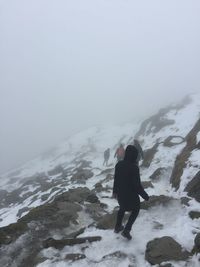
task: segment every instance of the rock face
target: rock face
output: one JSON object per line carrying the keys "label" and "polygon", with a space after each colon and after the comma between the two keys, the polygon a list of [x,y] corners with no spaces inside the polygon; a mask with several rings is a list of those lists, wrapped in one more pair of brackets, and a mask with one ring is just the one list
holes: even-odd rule
{"label": "rock face", "polygon": [[162,263],[162,262],[174,260],[177,261],[187,260],[190,255],[191,254],[187,251],[183,251],[181,245],[178,243],[172,238],[168,236],[163,236],[165,237],[157,238],[147,243],[145,255],[146,260],[151,264],[153,265]]}
{"label": "rock face", "polygon": [[200,118],[196,123],[193,128],[188,134],[185,139],[186,143],[186,145],[178,156],[177,157],[174,166],[171,176],[170,181],[172,185],[176,190],[179,188],[181,177],[183,173],[183,171],[186,166],[188,160],[190,156],[192,151],[196,148],[197,140],[197,133],[200,132]]}
{"label": "rock face", "polygon": [[199,203],[200,201],[200,170],[195,176],[188,184],[185,189],[186,193],[187,191],[189,196],[195,198]]}

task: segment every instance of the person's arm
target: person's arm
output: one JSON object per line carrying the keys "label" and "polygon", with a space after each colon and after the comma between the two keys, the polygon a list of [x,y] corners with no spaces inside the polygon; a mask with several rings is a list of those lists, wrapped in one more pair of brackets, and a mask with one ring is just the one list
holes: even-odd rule
{"label": "person's arm", "polygon": [[149,200],[149,197],[147,193],[144,189],[141,183],[139,170],[138,166],[136,166],[135,173],[136,174],[134,178],[135,180],[135,184],[137,192],[144,200]]}

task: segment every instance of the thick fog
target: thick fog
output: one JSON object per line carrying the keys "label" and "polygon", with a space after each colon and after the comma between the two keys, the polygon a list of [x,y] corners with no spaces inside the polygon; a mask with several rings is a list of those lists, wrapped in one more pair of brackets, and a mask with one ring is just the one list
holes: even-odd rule
{"label": "thick fog", "polygon": [[166,1],[154,0],[137,1],[131,0],[20,0],[0,0],[0,153],[0,173],[12,168],[31,159],[45,150],[59,143],[70,135],[78,131],[94,125],[111,124],[137,120],[144,118],[166,104],[179,100],[186,94],[200,90],[200,0],[170,0]]}

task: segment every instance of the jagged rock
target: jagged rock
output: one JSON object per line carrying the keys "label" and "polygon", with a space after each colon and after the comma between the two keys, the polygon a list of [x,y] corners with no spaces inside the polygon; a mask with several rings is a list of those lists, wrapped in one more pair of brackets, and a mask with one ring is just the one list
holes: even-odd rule
{"label": "jagged rock", "polygon": [[87,179],[91,178],[94,175],[92,171],[88,169],[76,169],[76,173],[72,176],[71,180],[72,182],[81,183],[85,183]]}
{"label": "jagged rock", "polygon": [[183,250],[180,244],[176,242],[173,238],[168,236],[164,236],[164,237],[154,239],[154,240],[148,242],[146,247],[145,258],[149,263],[153,265],[162,263],[162,262],[174,260],[175,261],[183,261],[187,260],[190,255],[191,254],[187,251],[183,251]]}
{"label": "jagged rock", "polygon": [[72,261],[72,262],[80,260],[85,258],[87,257],[83,254],[77,253],[73,253],[71,254],[67,254],[64,258],[65,260]]}
{"label": "jagged rock", "polygon": [[200,212],[196,211],[191,211],[190,210],[189,215],[191,219],[196,219],[200,218]]}
{"label": "jagged rock", "polygon": [[64,173],[63,172],[63,167],[60,165],[57,166],[53,169],[48,171],[48,175],[52,176],[60,174]]}
{"label": "jagged rock", "polygon": [[185,189],[186,193],[187,191],[189,196],[195,198],[199,203],[200,201],[200,170],[195,176],[188,184]]}
{"label": "jagged rock", "polygon": [[72,246],[78,244],[82,244],[88,242],[93,242],[100,241],[102,238],[99,236],[95,236],[91,237],[75,238],[69,239],[56,240],[52,238],[50,238],[48,239],[43,242],[43,246],[44,248],[53,247],[57,249],[61,249],[65,246]]}
{"label": "jagged rock", "polygon": [[162,177],[163,175],[164,177],[167,170],[167,169],[162,167],[157,169],[156,169],[150,177],[149,176],[150,180],[152,180],[154,182],[160,180]]}
{"label": "jagged rock", "polygon": [[186,140],[186,144],[182,151],[181,152],[176,158],[175,162],[171,176],[170,181],[172,185],[176,190],[179,188],[181,177],[186,166],[191,153],[196,147],[197,137],[196,137],[198,132],[200,132],[200,118],[196,123],[192,129],[188,134],[185,139]]}
{"label": "jagged rock", "polygon": [[181,203],[182,205],[189,206],[189,202],[191,199],[187,197],[182,197],[181,199]]}
{"label": "jagged rock", "polygon": [[149,188],[153,188],[154,187],[152,183],[150,182],[152,181],[145,181],[141,182],[141,183],[144,189]]}
{"label": "jagged rock", "polygon": [[[170,147],[178,145],[184,142],[185,142],[185,138],[184,138],[181,136],[170,136],[166,138],[163,143],[163,146]],[[176,140],[179,139],[179,141]]]}
{"label": "jagged rock", "polygon": [[156,143],[153,147],[144,151],[144,158],[141,166],[143,167],[147,167],[147,169],[150,165],[157,151],[157,149],[159,145],[159,143]]}
{"label": "jagged rock", "polygon": [[148,209],[155,206],[160,205],[166,206],[170,204],[171,202],[175,202],[179,200],[163,195],[159,195],[161,196],[151,196],[149,200],[147,201],[145,201],[141,202],[141,209]]}

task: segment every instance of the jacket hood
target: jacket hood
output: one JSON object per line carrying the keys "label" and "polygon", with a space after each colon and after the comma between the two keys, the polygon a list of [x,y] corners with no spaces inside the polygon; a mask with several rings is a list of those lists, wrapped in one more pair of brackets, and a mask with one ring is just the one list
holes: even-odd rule
{"label": "jacket hood", "polygon": [[134,147],[136,146],[131,145],[128,145],[125,151],[125,155],[124,159],[125,161],[134,162],[132,163],[136,162],[136,160],[138,156],[138,150]]}

